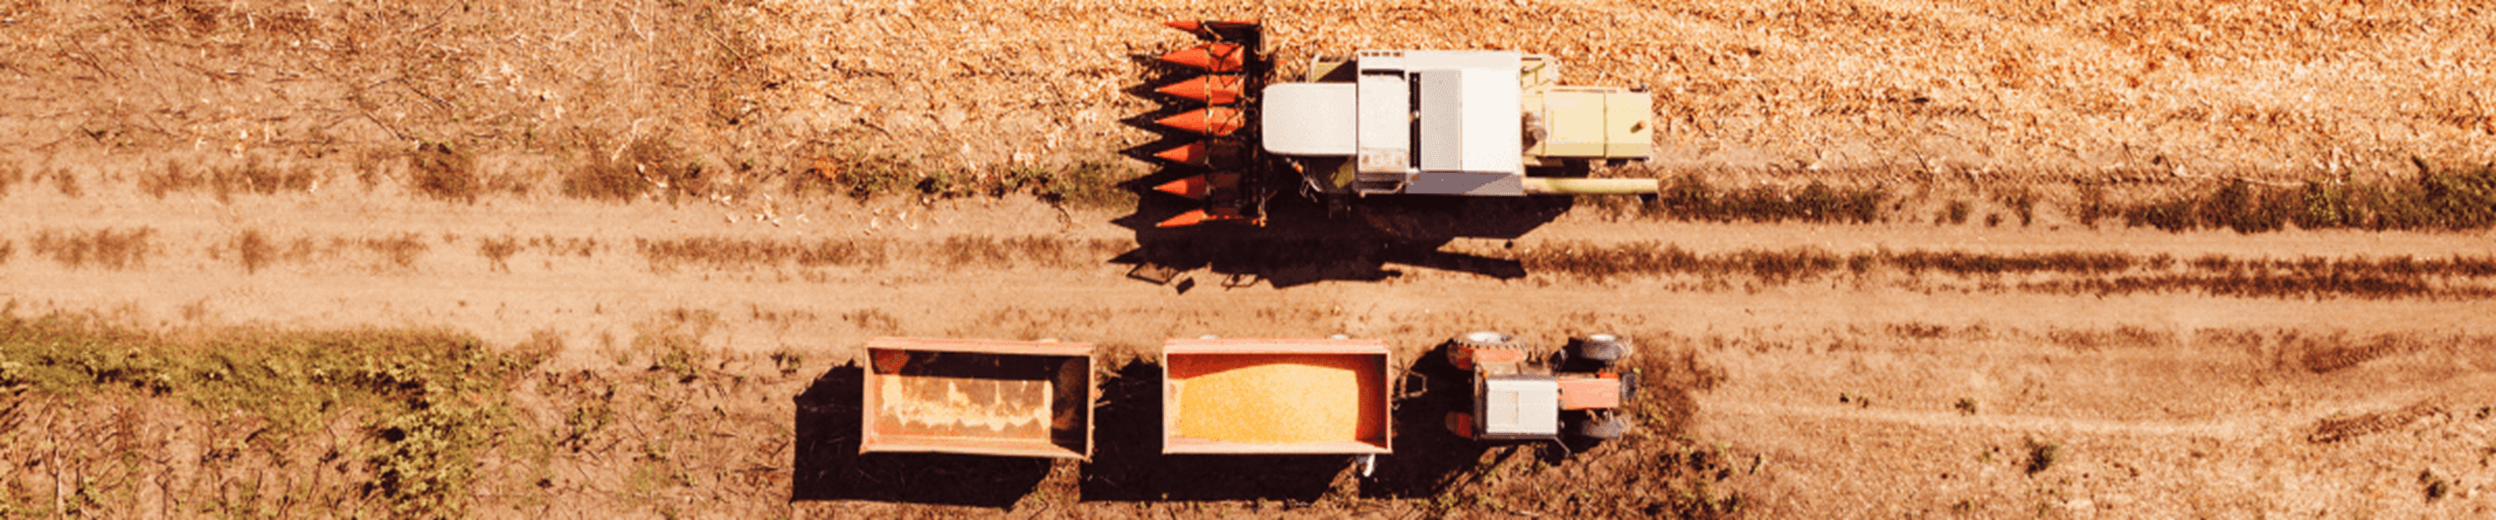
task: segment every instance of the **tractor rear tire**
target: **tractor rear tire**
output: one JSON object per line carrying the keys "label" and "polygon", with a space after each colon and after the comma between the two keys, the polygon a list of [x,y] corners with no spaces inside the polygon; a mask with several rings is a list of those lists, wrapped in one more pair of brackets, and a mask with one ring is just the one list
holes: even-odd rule
{"label": "tractor rear tire", "polygon": [[1514,337],[1504,333],[1495,331],[1478,331],[1467,333],[1456,338],[1455,342],[1460,347],[1476,349],[1521,348],[1521,346]]}
{"label": "tractor rear tire", "polygon": [[1574,426],[1574,433],[1582,437],[1599,440],[1616,440],[1625,435],[1631,424],[1629,418],[1608,414],[1592,416],[1578,422]]}
{"label": "tractor rear tire", "polygon": [[1570,357],[1594,362],[1607,367],[1634,354],[1634,348],[1630,340],[1609,334],[1595,334],[1582,339],[1570,353]]}

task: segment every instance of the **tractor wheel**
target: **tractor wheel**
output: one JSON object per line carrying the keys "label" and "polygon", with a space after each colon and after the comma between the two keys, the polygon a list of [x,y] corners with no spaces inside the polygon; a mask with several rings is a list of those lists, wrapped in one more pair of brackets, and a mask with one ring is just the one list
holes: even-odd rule
{"label": "tractor wheel", "polygon": [[1623,436],[1631,426],[1630,419],[1612,414],[1600,414],[1577,422],[1574,426],[1574,433],[1582,437],[1599,440],[1616,440]]}
{"label": "tractor wheel", "polygon": [[1606,366],[1613,364],[1634,354],[1634,348],[1630,340],[1610,334],[1596,334],[1587,337],[1580,341],[1570,354],[1571,358],[1593,361]]}
{"label": "tractor wheel", "polygon": [[1461,347],[1477,349],[1510,348],[1521,348],[1513,337],[1501,332],[1491,331],[1477,331],[1467,333],[1456,338],[1455,342]]}

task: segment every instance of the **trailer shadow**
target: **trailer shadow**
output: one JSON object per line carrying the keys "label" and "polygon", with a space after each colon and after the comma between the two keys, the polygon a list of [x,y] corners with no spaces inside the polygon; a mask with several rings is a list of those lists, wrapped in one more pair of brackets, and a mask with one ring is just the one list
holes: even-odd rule
{"label": "trailer shadow", "polygon": [[1121,367],[1105,383],[1101,399],[1096,407],[1095,454],[1082,470],[1081,493],[1084,500],[1142,501],[1161,500],[1209,501],[1218,500],[1280,500],[1290,502],[1314,502],[1334,492],[1349,479],[1350,457],[1337,455],[1301,456],[1245,455],[1165,455],[1159,452],[1162,444],[1161,369],[1156,363],[1134,362]]}
{"label": "trailer shadow", "polygon": [[1050,470],[1051,463],[1048,459],[941,454],[860,454],[864,369],[854,364],[835,367],[814,381],[805,392],[795,397],[794,456],[791,501],[834,500],[862,500],[1006,508],[1033,491]]}
{"label": "trailer shadow", "polygon": [[1445,427],[1445,416],[1469,402],[1471,374],[1447,362],[1444,348],[1430,350],[1414,361],[1402,376],[1394,411],[1396,456],[1382,457],[1373,475],[1363,483],[1362,495],[1366,497],[1412,498],[1433,496],[1456,484],[1471,470],[1479,466],[1478,461],[1492,446],[1456,435]]}

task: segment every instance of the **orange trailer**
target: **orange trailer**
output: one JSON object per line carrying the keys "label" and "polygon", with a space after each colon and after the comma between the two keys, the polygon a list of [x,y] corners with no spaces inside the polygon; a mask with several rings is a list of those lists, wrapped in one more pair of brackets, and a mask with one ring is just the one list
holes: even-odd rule
{"label": "orange trailer", "polygon": [[1092,451],[1093,405],[1098,396],[1093,346],[1081,343],[895,338],[874,338],[867,343],[870,365],[863,378],[861,452],[928,452],[1081,459],[1088,459]]}
{"label": "orange trailer", "polygon": [[1170,339],[1165,344],[1163,356],[1163,454],[1327,454],[1378,455],[1392,452],[1390,354],[1382,340],[1288,338],[1248,339]]}

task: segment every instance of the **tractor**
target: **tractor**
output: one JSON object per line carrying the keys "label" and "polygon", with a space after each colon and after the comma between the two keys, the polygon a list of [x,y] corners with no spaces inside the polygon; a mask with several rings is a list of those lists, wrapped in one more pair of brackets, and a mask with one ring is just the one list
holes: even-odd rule
{"label": "tractor", "polygon": [[1446,414],[1445,425],[1453,433],[1471,439],[1497,441],[1524,440],[1562,440],[1565,436],[1598,441],[1618,439],[1634,425],[1624,407],[1636,399],[1640,372],[1619,370],[1619,363],[1635,354],[1631,340],[1606,333],[1575,338],[1555,352],[1538,352],[1505,333],[1485,331],[1465,334],[1445,344],[1447,359],[1455,368],[1471,373],[1471,407]]}

